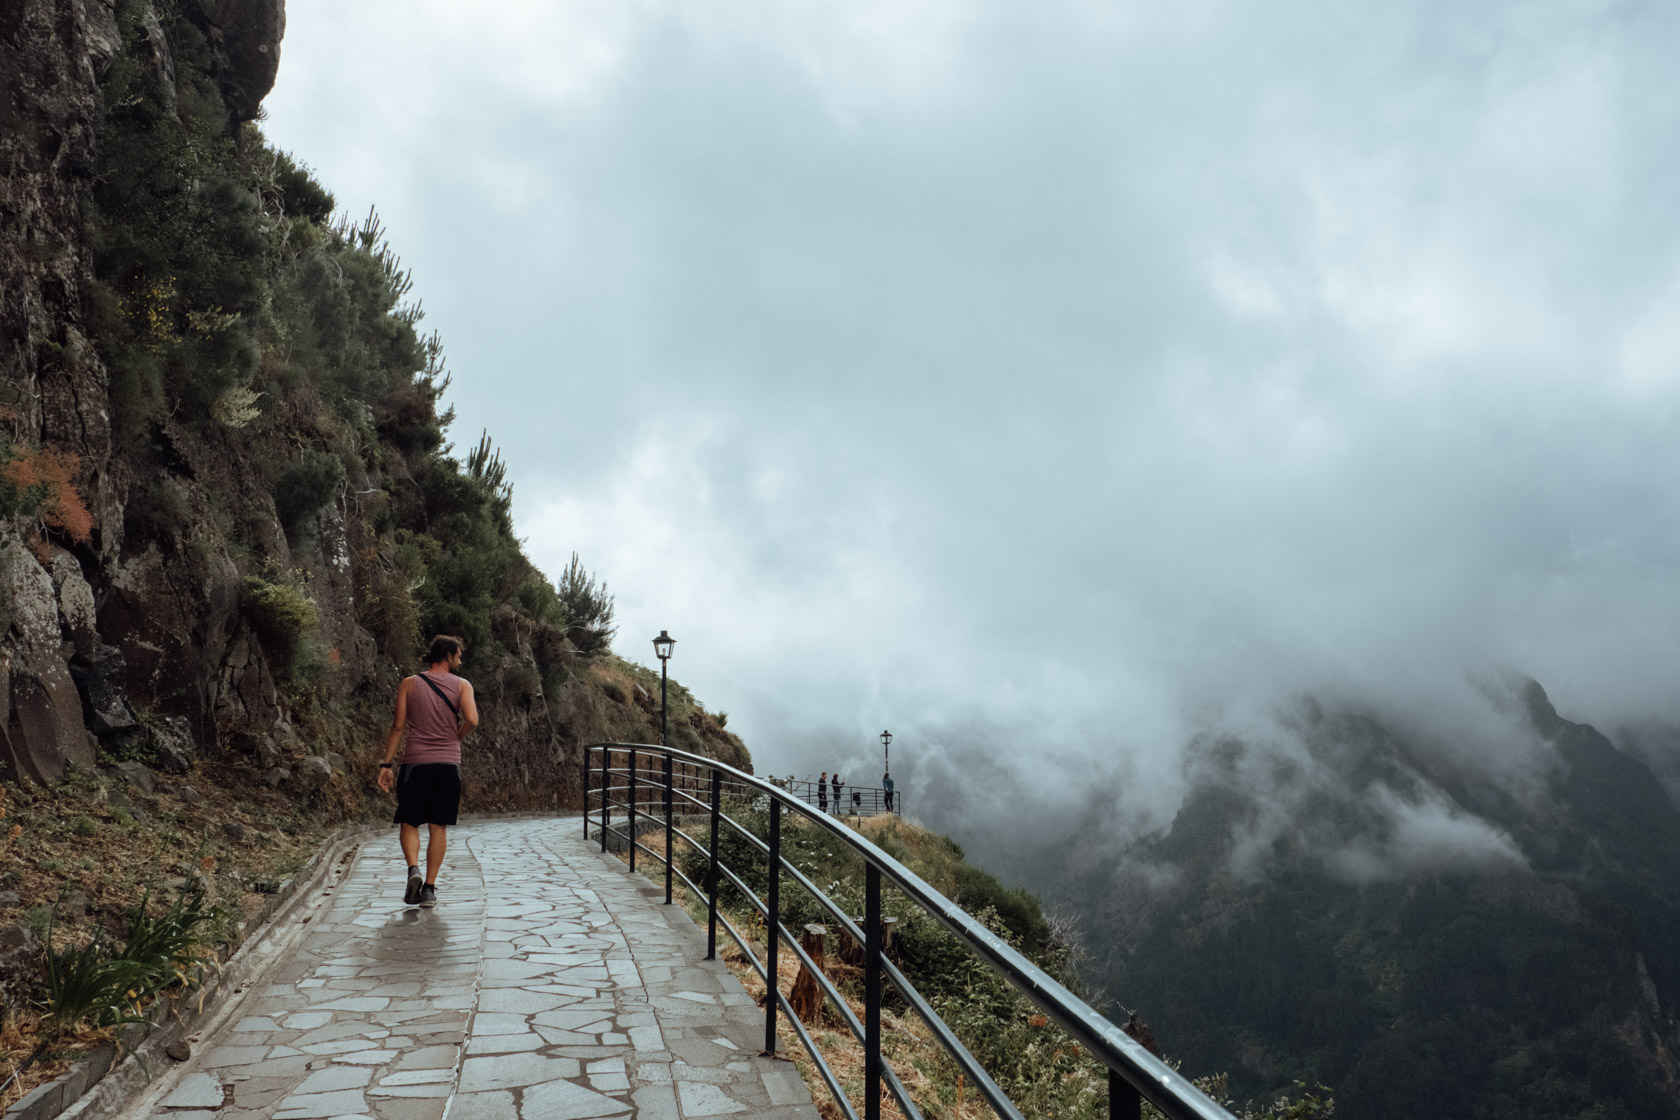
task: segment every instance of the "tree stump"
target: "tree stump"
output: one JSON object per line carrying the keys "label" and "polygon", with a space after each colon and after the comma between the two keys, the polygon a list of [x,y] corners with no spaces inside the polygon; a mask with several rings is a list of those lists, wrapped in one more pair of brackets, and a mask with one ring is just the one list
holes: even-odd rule
{"label": "tree stump", "polygon": [[[804,1024],[815,1024],[824,1000],[824,995],[818,980],[801,961],[801,967],[790,996],[790,1003],[795,1014]],[[826,927],[818,924],[806,924],[801,935],[801,945],[820,971],[825,969],[825,949]]]}
{"label": "tree stump", "polygon": [[[856,968],[864,968],[866,960],[866,947],[847,935],[838,945],[838,955],[841,961]],[[891,917],[882,917],[882,947],[883,955],[890,956],[893,948],[893,934],[898,919]],[[864,927],[865,919],[860,915],[853,919],[861,931]]]}

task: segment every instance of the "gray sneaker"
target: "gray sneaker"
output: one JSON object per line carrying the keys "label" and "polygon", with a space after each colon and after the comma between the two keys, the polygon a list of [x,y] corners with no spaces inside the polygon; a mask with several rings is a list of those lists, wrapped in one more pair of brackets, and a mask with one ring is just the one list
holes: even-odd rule
{"label": "gray sneaker", "polygon": [[421,874],[417,869],[410,871],[407,880],[406,889],[403,900],[406,905],[413,905],[419,902],[422,888],[424,884]]}
{"label": "gray sneaker", "polygon": [[430,884],[424,884],[421,889],[418,898],[418,906],[422,908],[434,908],[437,903],[437,896],[435,887]]}

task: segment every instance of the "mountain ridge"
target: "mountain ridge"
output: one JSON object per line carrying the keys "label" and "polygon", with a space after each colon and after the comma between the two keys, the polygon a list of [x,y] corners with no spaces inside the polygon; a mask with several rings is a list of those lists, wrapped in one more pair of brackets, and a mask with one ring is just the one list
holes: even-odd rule
{"label": "mountain ridge", "polygon": [[1339,1106],[1363,1119],[1443,1114],[1486,1117],[1680,1117],[1680,1036],[1675,1003],[1680,985],[1680,813],[1649,768],[1590,726],[1560,717],[1537,681],[1525,681],[1507,698],[1529,727],[1539,766],[1529,787],[1498,779],[1368,712],[1332,710],[1309,700],[1297,715],[1302,753],[1277,755],[1230,736],[1200,743],[1191,791],[1166,831],[1136,841],[1106,870],[1089,866],[1054,892],[1063,898],[1102,893],[1088,928],[1126,930],[1121,938],[1093,938],[1094,978],[1150,1022],[1165,1049],[1184,1058],[1188,1069],[1228,1069],[1238,1091],[1260,1094],[1302,1077],[1334,1086]]}

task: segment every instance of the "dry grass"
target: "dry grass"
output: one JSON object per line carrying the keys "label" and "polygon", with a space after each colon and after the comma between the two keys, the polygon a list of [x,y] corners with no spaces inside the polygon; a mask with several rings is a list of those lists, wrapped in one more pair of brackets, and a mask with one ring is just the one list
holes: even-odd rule
{"label": "dry grass", "polygon": [[[0,909],[0,931],[21,924],[37,933],[35,952],[18,956],[0,979],[0,1082],[23,1070],[0,1094],[1,1109],[63,1071],[113,1032],[88,1030],[71,1036],[54,1030],[41,1012],[39,982],[44,971],[46,918],[51,915],[54,946],[86,944],[100,930],[120,943],[127,930],[124,912],[150,893],[159,911],[185,885],[203,888],[206,906],[220,908],[212,937],[231,945],[238,939],[238,924],[259,914],[273,885],[303,865],[342,813],[303,812],[293,799],[253,782],[248,768],[209,762],[184,779],[170,779],[153,795],[83,771],[54,789],[0,784],[0,889],[17,892],[19,905]],[[189,784],[203,796],[198,804],[180,797],[180,784]],[[345,790],[328,795],[348,802]]]}

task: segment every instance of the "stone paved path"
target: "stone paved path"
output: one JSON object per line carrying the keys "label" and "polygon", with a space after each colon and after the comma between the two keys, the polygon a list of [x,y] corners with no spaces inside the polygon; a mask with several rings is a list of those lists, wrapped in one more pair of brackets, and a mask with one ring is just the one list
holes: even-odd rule
{"label": "stone paved path", "polygon": [[330,909],[318,915],[290,955],[249,990],[218,1037],[203,1039],[185,1070],[135,1106],[133,1120],[307,1120],[342,1116],[387,1120],[557,1120],[744,1116],[816,1120],[810,1097],[791,1062],[762,1057],[762,1014],[720,962],[704,960],[705,936],[678,906],[662,906],[662,891],[586,844],[574,819],[472,822],[455,829],[435,911],[404,908],[394,838],[365,845]]}

